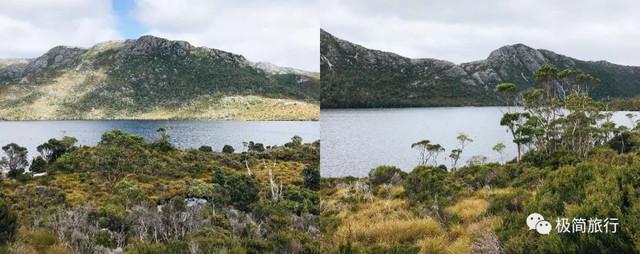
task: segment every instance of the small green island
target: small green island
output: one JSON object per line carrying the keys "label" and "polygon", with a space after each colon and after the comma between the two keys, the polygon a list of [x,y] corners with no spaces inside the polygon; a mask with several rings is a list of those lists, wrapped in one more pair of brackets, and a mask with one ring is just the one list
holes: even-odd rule
{"label": "small green island", "polygon": [[[537,87],[521,92],[513,83],[500,83],[494,92],[511,108],[496,125],[501,125],[511,134],[518,151],[516,158],[491,163],[482,157],[476,157],[463,166],[458,161],[466,146],[473,140],[464,134],[459,135],[457,147],[444,147],[424,139],[408,145],[419,152],[419,164],[408,173],[392,165],[384,165],[371,169],[367,177],[322,178],[321,183],[321,203],[322,247],[324,253],[637,253],[640,249],[640,126],[636,114],[628,113],[629,125],[617,125],[610,120],[612,113],[603,102],[592,99],[588,92],[600,82],[597,78],[583,72],[572,69],[560,69],[545,64],[533,74]],[[574,219],[610,221],[606,232],[585,227],[583,232],[563,232],[555,227],[561,218]],[[526,226],[527,217],[533,213],[541,214],[553,227],[549,235],[542,235]],[[496,153],[503,154],[506,144],[499,143],[492,148]]]}
{"label": "small green island", "polygon": [[242,153],[227,144],[219,151],[209,146],[203,146],[198,149],[178,149],[170,142],[168,132],[160,127],[157,140],[148,141],[139,136],[116,130],[105,132],[98,144],[91,146],[77,146],[75,137],[52,139],[37,147],[38,155],[15,143],[3,145],[0,163],[6,174],[0,181],[0,253],[301,253],[320,253],[319,200],[320,175],[319,170],[319,142],[305,143],[297,135],[284,145],[266,146],[260,143],[247,142]]}

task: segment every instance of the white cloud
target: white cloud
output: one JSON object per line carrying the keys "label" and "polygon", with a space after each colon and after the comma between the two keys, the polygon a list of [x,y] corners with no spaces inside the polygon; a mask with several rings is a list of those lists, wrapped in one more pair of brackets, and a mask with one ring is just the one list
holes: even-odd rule
{"label": "white cloud", "polygon": [[0,1],[0,58],[19,57],[37,57],[56,45],[80,46],[87,47],[101,41],[119,39],[120,35],[116,29],[116,21],[111,12],[111,2],[107,0],[23,0],[19,1]]}
{"label": "white cloud", "polygon": [[585,60],[605,60],[619,64],[640,65],[640,25],[640,2],[631,0],[607,1],[597,1],[569,0],[565,1],[537,0],[502,0],[488,1],[466,0],[448,0],[412,1],[354,0],[350,1],[330,0],[320,0],[321,12],[320,16],[322,27],[332,34],[367,47],[389,51],[415,58],[439,58],[459,63],[486,58],[491,51],[501,46],[516,43],[523,43],[532,47],[548,49],[563,54]]}
{"label": "white cloud", "polygon": [[137,0],[136,5],[136,16],[140,22],[149,28],[148,34],[173,39],[186,40],[197,46],[204,46],[241,54],[251,61],[267,61],[278,65],[298,68],[314,71],[319,71],[319,17],[320,7],[317,1],[295,1],[291,0],[265,1],[254,0],[248,1],[189,0],[183,1],[161,0]]}

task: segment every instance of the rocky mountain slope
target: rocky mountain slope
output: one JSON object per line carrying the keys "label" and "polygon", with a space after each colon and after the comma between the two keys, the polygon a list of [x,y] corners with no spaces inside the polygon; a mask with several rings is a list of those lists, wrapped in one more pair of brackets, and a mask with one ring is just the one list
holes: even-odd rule
{"label": "rocky mountain slope", "polygon": [[369,49],[338,38],[321,29],[321,65],[322,107],[378,107],[500,105],[493,91],[496,85],[502,82],[511,82],[517,84],[523,90],[534,86],[533,72],[545,64],[552,64],[559,68],[574,68],[587,72],[600,79],[602,83],[591,93],[595,98],[616,97],[626,97],[640,94],[640,67],[618,65],[603,61],[584,61],[558,54],[548,50],[534,49],[522,44],[516,44],[502,47],[494,51],[484,60],[458,64],[436,59],[411,59],[392,53]]}
{"label": "rocky mountain slope", "polygon": [[215,49],[194,46],[184,41],[174,41],[147,35],[134,40],[104,42],[87,49],[75,47],[57,46],[38,58],[0,60],[0,119],[159,119],[174,118],[303,120],[318,119],[320,90],[318,74],[264,63],[253,63],[239,55]]}

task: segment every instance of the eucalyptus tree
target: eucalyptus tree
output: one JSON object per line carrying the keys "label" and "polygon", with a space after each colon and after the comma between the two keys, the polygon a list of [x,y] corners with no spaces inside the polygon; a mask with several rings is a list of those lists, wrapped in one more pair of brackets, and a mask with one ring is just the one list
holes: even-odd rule
{"label": "eucalyptus tree", "polygon": [[508,111],[511,112],[510,107],[518,105],[517,104],[517,91],[518,89],[516,85],[512,83],[502,83],[498,84],[495,88],[495,91],[498,96],[499,100],[500,98],[504,104],[508,107]]}
{"label": "eucalyptus tree", "polygon": [[633,129],[635,128],[637,123],[635,119],[637,115],[633,113],[626,113],[625,116],[629,119],[630,123],[630,128]]}
{"label": "eucalyptus tree", "polygon": [[52,163],[65,153],[72,151],[77,148],[75,145],[78,141],[75,137],[65,136],[60,140],[54,138],[50,139],[46,142],[36,147],[36,149],[41,155],[44,160],[48,163]]}
{"label": "eucalyptus tree", "polygon": [[466,145],[473,142],[474,140],[469,137],[468,134],[464,133],[465,132],[460,132],[456,138],[458,140],[460,147],[459,145],[459,149],[463,151]]}
{"label": "eucalyptus tree", "polygon": [[529,113],[520,113],[517,112],[513,113],[505,113],[500,121],[500,126],[506,126],[509,132],[512,136],[513,141],[516,145],[517,152],[517,156],[516,158],[518,162],[520,161],[522,152],[522,145],[530,142],[530,138],[526,135],[523,134],[527,133],[523,131],[523,127],[530,115]]}
{"label": "eucalyptus tree", "polygon": [[[609,121],[611,116],[602,111],[603,105],[593,100],[588,94],[591,89],[599,83],[598,79],[587,73],[578,70],[568,69],[560,70],[550,65],[544,65],[533,74],[539,87],[526,91],[522,95],[522,102],[525,112],[507,113],[502,117],[500,124],[507,127],[512,136],[518,151],[517,160],[520,161],[523,145],[527,145],[530,149],[534,149],[550,154],[559,150],[567,150],[572,151],[582,156],[586,156],[595,145],[605,143],[610,137],[616,125]],[[506,84],[501,86],[500,91],[510,91],[512,86]]]}
{"label": "eucalyptus tree", "polygon": [[446,150],[439,144],[427,144],[427,151],[428,155],[426,156],[430,159],[433,158],[433,162],[437,165],[438,161],[438,155]]}
{"label": "eucalyptus tree", "polygon": [[452,162],[452,169],[456,169],[457,164],[459,160],[461,157],[462,150],[458,148],[454,149],[452,149],[450,154],[449,157],[451,158]]}
{"label": "eucalyptus tree", "polygon": [[419,165],[425,165],[427,164],[429,159],[427,156],[428,152],[427,148],[431,141],[427,140],[421,140],[417,142],[416,142],[411,145],[411,148],[414,149],[418,150],[419,154]]}
{"label": "eucalyptus tree", "polygon": [[458,140],[458,144],[459,144],[458,148],[452,149],[450,154],[449,157],[452,161],[452,169],[455,169],[463,151],[464,151],[465,146],[473,141],[466,133],[462,132],[460,132],[456,138]]}
{"label": "eucalyptus tree", "polygon": [[8,171],[8,177],[15,177],[24,173],[25,169],[29,164],[27,155],[28,153],[27,148],[18,145],[14,143],[10,143],[2,147],[2,149],[6,156],[1,160],[5,163],[0,163],[5,169],[5,171]]}
{"label": "eucalyptus tree", "polygon": [[504,162],[504,150],[506,147],[507,146],[503,143],[502,142],[495,144],[492,148],[492,150],[498,153],[500,157],[500,161],[501,163]]}
{"label": "eucalyptus tree", "polygon": [[545,64],[534,73],[535,80],[539,83],[541,87],[544,92],[544,98],[549,105],[552,99],[556,93],[556,87],[559,70],[555,67],[551,65]]}

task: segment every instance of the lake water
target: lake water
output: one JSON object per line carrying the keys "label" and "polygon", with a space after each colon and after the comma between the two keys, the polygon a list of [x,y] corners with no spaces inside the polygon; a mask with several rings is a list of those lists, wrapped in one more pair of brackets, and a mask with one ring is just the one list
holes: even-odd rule
{"label": "lake water", "polygon": [[[418,163],[418,152],[410,147],[412,143],[425,139],[441,144],[447,151],[439,155],[439,163],[450,166],[449,154],[458,144],[456,137],[461,132],[468,134],[474,141],[465,147],[458,165],[464,164],[474,155],[486,156],[489,161],[500,161],[500,155],[491,149],[495,144],[501,142],[506,145],[503,160],[513,159],[516,153],[511,136],[504,127],[499,125],[499,121],[506,109],[502,107],[443,107],[439,108],[366,109],[330,109],[321,111],[321,172],[323,177],[350,176],[366,176],[371,169],[380,165],[395,165],[406,171],[413,169]],[[625,117],[625,112],[616,112],[611,120],[619,124],[630,125],[629,119]]]}
{"label": "lake water", "polygon": [[226,144],[232,145],[237,151],[243,150],[242,141],[252,141],[262,143],[266,145],[282,145],[290,140],[295,135],[302,137],[305,142],[312,142],[319,139],[320,126],[319,122],[287,121],[147,121],[125,121],[0,121],[0,146],[13,142],[28,148],[30,157],[37,154],[36,147],[51,138],[60,138],[65,135],[76,137],[80,145],[93,145],[100,141],[101,136],[104,132],[115,129],[119,129],[131,133],[140,135],[149,140],[159,139],[159,134],[155,131],[163,126],[171,136],[171,142],[181,148],[197,148],[203,145],[211,146],[218,151]]}

